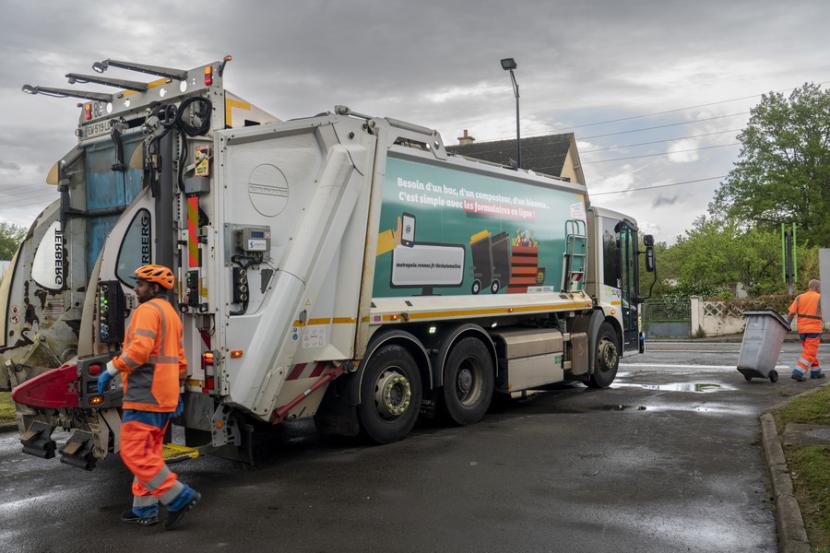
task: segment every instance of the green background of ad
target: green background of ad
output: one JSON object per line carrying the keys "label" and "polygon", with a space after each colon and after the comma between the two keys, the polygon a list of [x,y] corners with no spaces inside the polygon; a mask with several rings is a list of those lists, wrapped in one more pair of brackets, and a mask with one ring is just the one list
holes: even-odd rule
{"label": "green background of ad", "polygon": [[[545,268],[544,286],[552,286],[557,292],[561,286],[566,220],[571,218],[570,205],[584,201],[582,194],[538,186],[426,163],[389,157],[387,161],[378,233],[396,229],[397,219],[404,212],[415,215],[415,243],[440,243],[465,245],[464,280],[459,287],[433,287],[434,295],[472,295],[471,289],[474,279],[470,240],[472,236],[486,229],[493,236],[506,231],[512,241],[518,230],[528,231],[532,239],[538,242],[539,254],[538,266]],[[462,201],[462,197],[398,187],[398,177],[411,181],[420,181],[438,186],[444,185],[457,189],[528,199],[546,203],[547,209],[536,207],[536,220],[518,220],[497,215],[467,214],[462,208],[433,206],[399,199],[400,192]],[[373,292],[375,298],[421,295],[421,288],[392,288],[391,283],[392,251],[377,256]],[[480,295],[490,294],[489,282],[483,283]],[[502,282],[498,294],[507,293],[507,282]]]}

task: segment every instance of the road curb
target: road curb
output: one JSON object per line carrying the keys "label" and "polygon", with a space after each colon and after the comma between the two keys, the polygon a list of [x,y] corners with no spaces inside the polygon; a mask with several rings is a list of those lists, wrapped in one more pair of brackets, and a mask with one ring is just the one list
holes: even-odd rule
{"label": "road curb", "polygon": [[16,422],[9,422],[7,423],[0,423],[0,433],[5,433],[15,431],[19,430]]}
{"label": "road curb", "polygon": [[771,413],[763,413],[760,418],[762,434],[762,446],[769,469],[776,509],[776,522],[779,539],[780,552],[785,553],[810,553],[810,546],[799,505],[794,495],[792,481],[774,419]]}

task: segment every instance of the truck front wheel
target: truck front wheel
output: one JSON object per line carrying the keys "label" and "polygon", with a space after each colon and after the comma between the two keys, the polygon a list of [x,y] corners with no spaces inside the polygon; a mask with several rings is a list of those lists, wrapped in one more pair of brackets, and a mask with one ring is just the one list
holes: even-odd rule
{"label": "truck front wheel", "polygon": [[422,398],[422,387],[420,371],[415,361],[409,352],[399,345],[390,344],[382,347],[374,354],[365,367],[361,387],[361,402],[358,408],[358,413],[361,429],[370,440],[380,445],[400,440],[407,436],[416,422]]}
{"label": "truck front wheel", "polygon": [[455,424],[464,425],[476,423],[484,417],[492,398],[495,378],[493,362],[489,350],[480,339],[468,337],[460,340],[451,350],[446,361],[444,371],[443,402],[446,412]]}
{"label": "truck front wheel", "polygon": [[612,325],[607,322],[603,322],[598,331],[593,371],[588,381],[588,385],[593,388],[605,388],[611,385],[617,373],[620,355],[619,341],[616,333]]}

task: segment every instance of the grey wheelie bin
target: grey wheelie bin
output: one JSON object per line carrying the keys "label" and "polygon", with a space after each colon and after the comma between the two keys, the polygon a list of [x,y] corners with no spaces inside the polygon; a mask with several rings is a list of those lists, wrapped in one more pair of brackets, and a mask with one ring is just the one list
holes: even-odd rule
{"label": "grey wheelie bin", "polygon": [[777,382],[778,374],[775,368],[785,336],[789,330],[789,323],[777,313],[771,310],[744,312],[747,319],[746,325],[742,340],[737,369],[748,382],[753,378],[768,378],[772,382]]}

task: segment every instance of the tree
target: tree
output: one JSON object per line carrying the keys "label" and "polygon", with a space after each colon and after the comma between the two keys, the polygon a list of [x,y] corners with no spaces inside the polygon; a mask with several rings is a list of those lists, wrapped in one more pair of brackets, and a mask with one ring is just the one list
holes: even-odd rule
{"label": "tree", "polygon": [[0,260],[10,260],[17,250],[18,246],[25,236],[26,232],[25,228],[4,222],[0,222]]}
{"label": "tree", "polygon": [[780,237],[775,231],[742,225],[734,221],[703,216],[695,221],[693,229],[686,231],[669,250],[665,252],[666,264],[675,268],[674,276],[677,280],[676,292],[683,295],[730,295],[730,287],[737,282],[746,286],[750,294],[766,294],[779,291],[784,287],[781,276]]}
{"label": "tree", "polygon": [[830,209],[830,91],[822,91],[819,85],[808,83],[795,90],[786,99],[783,94],[773,92],[763,96],[760,104],[752,108],[749,125],[737,136],[742,145],[739,159],[716,193],[710,208],[711,214],[774,231],[783,223],[795,222],[799,229],[798,237],[820,247],[830,245],[830,219],[827,215]]}

